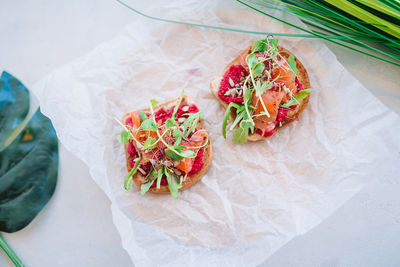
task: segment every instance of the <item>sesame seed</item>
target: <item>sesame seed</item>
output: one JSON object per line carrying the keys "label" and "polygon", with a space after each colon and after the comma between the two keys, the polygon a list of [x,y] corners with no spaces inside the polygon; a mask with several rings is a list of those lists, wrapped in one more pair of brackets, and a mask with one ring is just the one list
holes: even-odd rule
{"label": "sesame seed", "polygon": [[146,174],[144,170],[142,168],[138,167],[138,169],[144,176]]}
{"label": "sesame seed", "polygon": [[235,84],[231,78],[229,76],[229,83],[232,88],[233,86],[234,88]]}

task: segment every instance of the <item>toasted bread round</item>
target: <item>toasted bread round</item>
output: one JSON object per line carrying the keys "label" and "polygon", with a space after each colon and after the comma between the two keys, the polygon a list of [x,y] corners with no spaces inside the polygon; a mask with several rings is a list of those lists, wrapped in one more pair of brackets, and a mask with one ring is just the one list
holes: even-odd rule
{"label": "toasted bread round", "polygon": [[[254,133],[248,135],[248,141],[257,141],[266,139],[272,136],[281,129],[285,127],[297,119],[306,107],[309,101],[310,94],[306,98],[301,101],[299,105],[294,109],[289,111],[286,118],[285,117],[280,125],[276,126],[275,131],[273,135],[267,137]],[[222,106],[226,109],[229,104],[224,101],[218,96],[218,92],[222,78],[230,66],[240,64],[242,58],[245,58],[251,51],[252,46],[249,46],[240,53],[236,58],[226,65],[222,72],[221,77],[216,77],[212,79],[210,83],[210,87],[211,91],[216,98]],[[295,59],[297,68],[298,70],[297,77],[304,88],[310,88],[310,83],[307,71],[303,65],[296,56],[293,55]],[[278,45],[277,46],[281,56],[288,58],[292,53],[286,49]],[[231,117],[234,118],[235,114],[231,112]]]}
{"label": "toasted bread round", "polygon": [[[203,166],[201,170],[191,176],[187,176],[186,180],[182,181],[182,187],[178,190],[180,191],[184,190],[195,184],[200,181],[202,177],[206,174],[211,165],[212,157],[212,148],[210,138],[208,144],[204,147],[203,160]],[[171,193],[167,185],[161,185],[159,189],[155,187],[149,189],[148,193],[149,192],[160,194],[164,194]],[[137,172],[133,176],[133,180],[138,187],[145,183],[145,177],[141,172]],[[176,98],[157,105],[153,108],[156,110],[162,107],[168,107],[172,106],[177,102],[178,98]],[[125,147],[126,164],[128,172],[131,171],[132,168],[129,162],[133,158],[129,155],[128,150],[128,144],[124,144],[124,149]],[[182,104],[195,104],[191,97],[185,95],[182,100]],[[198,129],[205,129],[202,119],[198,125]],[[122,121],[124,123],[131,113],[129,112],[123,116]],[[140,109],[146,112],[150,111],[149,107],[144,109]]]}

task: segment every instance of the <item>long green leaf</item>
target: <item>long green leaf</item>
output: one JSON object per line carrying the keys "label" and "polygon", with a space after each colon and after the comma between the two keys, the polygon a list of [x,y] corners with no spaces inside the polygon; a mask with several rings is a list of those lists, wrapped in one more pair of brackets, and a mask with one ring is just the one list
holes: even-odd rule
{"label": "long green leaf", "polygon": [[385,20],[374,15],[362,8],[357,6],[346,0],[323,0],[346,12],[349,14],[354,16],[370,24],[372,24],[376,27],[396,37],[396,38],[400,38],[400,27],[392,23]]}
{"label": "long green leaf", "polygon": [[[53,195],[57,183],[58,167],[58,142],[55,131],[50,120],[41,113],[39,108],[30,119],[25,118],[28,112],[30,100],[29,93],[25,86],[10,74],[3,72],[0,79],[0,205],[0,231],[11,233],[21,230],[33,220]],[[9,257],[16,267],[24,266],[21,261],[15,254],[0,235],[0,247]]]}
{"label": "long green leaf", "polygon": [[265,32],[253,31],[238,29],[223,27],[216,26],[189,22],[173,20],[161,18],[156,17],[148,15],[134,8],[128,4],[121,0],[115,0],[130,10],[140,15],[150,19],[165,22],[173,23],[177,24],[188,25],[197,27],[214,29],[221,30],[236,32],[252,34],[263,35],[285,36],[290,37],[298,37],[311,38],[315,38],[313,35],[295,34],[277,33]]}
{"label": "long green leaf", "polygon": [[[286,5],[299,5],[306,8],[311,9],[316,13],[322,14],[337,21],[341,21],[341,23],[331,23],[329,20],[321,21],[313,16],[306,14],[296,14],[293,10],[293,8],[286,8],[276,7],[274,8],[284,12],[288,12],[300,17],[303,21],[312,26],[328,31],[332,34],[344,35],[340,40],[366,48],[378,53],[381,53],[395,59],[400,60],[399,54],[391,53],[387,51],[373,47],[365,43],[362,43],[357,40],[371,41],[379,43],[384,46],[388,44],[392,44],[396,47],[400,47],[399,41],[388,37],[378,32],[373,30],[366,26],[367,24],[356,21],[348,17],[334,9],[333,10],[331,5],[321,1],[311,0],[305,0],[301,2],[290,0],[272,0],[270,1],[283,3]],[[348,28],[339,28],[341,24],[345,24],[349,26],[354,31],[349,31]],[[262,1],[263,5],[268,7],[268,1]],[[247,1],[251,3],[253,2],[258,3],[258,1]],[[313,31],[314,33],[323,34],[315,31]]]}
{"label": "long green leaf", "polygon": [[[57,183],[58,165],[58,142],[56,134],[50,120],[37,110],[27,124],[0,153],[0,231],[4,231],[10,233],[20,230],[29,224],[36,216],[53,195]],[[16,99],[15,102],[9,102],[13,95],[21,90],[27,90],[22,84],[12,77],[3,74],[0,83],[0,95],[2,96],[0,100],[1,111],[10,114],[17,114],[10,111],[18,104],[23,103]],[[0,136],[9,134],[8,128],[0,128]],[[29,105],[29,94],[23,94],[28,100],[23,102],[25,105]],[[0,124],[2,120],[10,121],[9,118],[4,118],[0,117]],[[9,105],[2,105],[5,103],[12,103]]]}
{"label": "long green leaf", "polygon": [[[310,38],[318,38],[323,39],[357,52],[383,61],[395,65],[400,66],[400,43],[397,37],[400,36],[400,26],[397,25],[369,13],[358,5],[366,4],[364,0],[357,0],[362,3],[355,5],[346,0],[338,0],[344,3],[348,3],[353,4],[345,6],[342,11],[335,10],[330,4],[336,1],[330,0],[323,1],[309,0],[298,1],[290,0],[269,0],[291,6],[283,11],[288,12],[300,17],[305,22],[324,31],[308,30],[271,15],[254,6],[255,3],[267,6],[268,0],[259,1],[253,0],[235,0],[238,2],[256,11],[304,32],[309,34],[299,34],[271,33],[215,26],[161,18],[151,16],[139,11],[126,3],[122,0],[115,0],[132,11],[147,18],[160,21],[185,25],[236,32],[252,34]],[[390,8],[395,11],[388,11],[389,15],[400,10],[400,6],[397,0],[397,4],[387,0],[374,0],[368,7],[376,6],[379,12],[386,11]],[[353,20],[345,15],[344,11],[348,11],[353,16],[359,15],[368,21],[359,21]],[[380,48],[370,44],[366,41],[380,45]],[[392,35],[392,39],[389,35],[382,34],[382,32],[387,32]],[[372,30],[375,27],[383,31],[381,32]]]}
{"label": "long green leaf", "polygon": [[390,6],[386,5],[383,3],[376,0],[354,0],[376,10],[393,17],[399,19],[400,19],[400,14],[397,10],[397,12],[392,8]]}
{"label": "long green leaf", "polygon": [[[292,27],[300,30],[314,35],[320,38],[331,42],[357,52],[376,58],[381,60],[395,65],[400,66],[400,62],[391,60],[381,56],[378,56],[374,54],[367,52],[337,41],[327,38],[322,34],[314,32],[293,24],[284,20],[278,18],[261,10],[258,8],[241,0],[235,0],[242,4],[258,12],[288,25]],[[381,53],[385,53],[385,51],[381,50],[377,50]],[[392,57],[393,59],[397,59],[398,58]],[[250,2],[252,1],[248,1],[246,2]]]}

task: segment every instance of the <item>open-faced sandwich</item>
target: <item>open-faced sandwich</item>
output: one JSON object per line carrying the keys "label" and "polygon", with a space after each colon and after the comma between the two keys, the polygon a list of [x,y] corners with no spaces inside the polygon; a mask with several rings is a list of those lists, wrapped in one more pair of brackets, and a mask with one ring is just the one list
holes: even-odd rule
{"label": "open-faced sandwich", "polygon": [[241,143],[266,139],[290,123],[297,119],[308,103],[311,90],[308,75],[304,67],[298,59],[286,49],[278,45],[278,39],[267,38],[263,40],[259,40],[244,50],[222,70],[222,77],[215,77],[210,83],[211,91],[221,104],[227,109],[223,121],[223,134],[225,138],[228,121],[231,116],[233,122],[229,128],[233,132],[232,137],[234,142]]}
{"label": "open-faced sandwich", "polygon": [[160,104],[155,100],[151,100],[149,108],[127,113],[122,119],[123,132],[116,137],[125,146],[125,150],[128,173],[123,186],[127,190],[132,187],[133,181],[139,187],[143,195],[148,191],[154,193],[171,193],[175,198],[179,192],[197,183],[208,170],[212,159],[212,150],[208,131],[204,129],[202,121],[202,114],[189,96],[185,96],[183,92],[179,98]]}

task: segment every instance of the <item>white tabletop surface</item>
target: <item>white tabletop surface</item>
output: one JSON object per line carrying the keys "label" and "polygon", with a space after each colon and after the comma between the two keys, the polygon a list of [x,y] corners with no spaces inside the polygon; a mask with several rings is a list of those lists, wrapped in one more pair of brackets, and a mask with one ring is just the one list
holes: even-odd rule
{"label": "white tabletop surface", "polygon": [[[10,245],[27,266],[133,266],[128,254],[122,248],[119,235],[112,221],[109,200],[90,177],[87,167],[61,145],[60,152],[59,180],[55,194],[49,203],[34,221],[26,228],[16,233],[4,235]],[[35,0],[16,1],[12,0],[0,0],[0,70],[7,70],[24,82],[28,88],[53,69],[86,53],[102,42],[112,38],[126,24],[138,16],[112,0],[71,0],[67,1]],[[319,266],[323,267],[350,266],[400,266],[400,174],[396,177],[377,177],[362,191],[321,224],[306,234],[296,238],[280,249],[260,266]],[[341,63],[375,95],[390,108],[400,115],[400,68],[330,45]],[[11,265],[4,253],[0,253],[0,266]]]}

